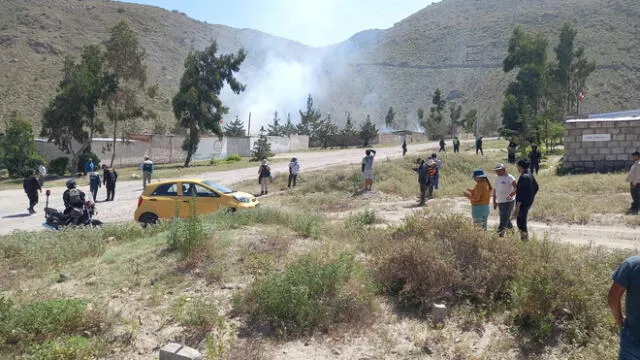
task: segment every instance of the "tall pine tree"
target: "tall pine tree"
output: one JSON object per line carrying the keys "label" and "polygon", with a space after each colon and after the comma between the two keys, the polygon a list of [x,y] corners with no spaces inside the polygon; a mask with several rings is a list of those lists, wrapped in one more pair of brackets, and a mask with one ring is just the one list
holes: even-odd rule
{"label": "tall pine tree", "polygon": [[304,112],[301,110],[299,111],[301,120],[297,126],[298,134],[301,135],[305,135],[309,136],[313,138],[312,130],[315,126],[317,129],[317,124],[321,118],[321,112],[314,107],[314,103],[311,94],[309,94],[307,100],[306,104],[306,108]]}
{"label": "tall pine tree", "polygon": [[224,134],[228,137],[242,137],[246,136],[246,131],[244,127],[244,122],[240,121],[239,117],[237,115],[235,119],[235,120],[225,125]]}
{"label": "tall pine tree", "polygon": [[272,123],[268,125],[268,129],[267,134],[269,136],[283,136],[283,127],[280,123],[280,119],[278,116],[278,112],[276,111],[275,110],[274,115],[273,121]]}
{"label": "tall pine tree", "polygon": [[284,136],[288,136],[297,135],[297,130],[296,126],[292,123],[290,113],[288,113],[287,116],[287,120],[285,124],[282,128],[283,137]]}

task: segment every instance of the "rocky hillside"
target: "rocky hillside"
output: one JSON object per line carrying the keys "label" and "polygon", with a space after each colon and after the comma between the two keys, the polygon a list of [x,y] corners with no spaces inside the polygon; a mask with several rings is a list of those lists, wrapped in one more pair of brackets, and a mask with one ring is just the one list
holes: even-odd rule
{"label": "rocky hillside", "polygon": [[[500,70],[508,39],[514,27],[520,25],[529,30],[539,29],[548,34],[554,47],[557,33],[565,20],[574,21],[578,30],[578,44],[586,47],[588,57],[596,61],[599,67],[588,83],[587,96],[583,108],[587,112],[607,111],[640,107],[640,2],[633,0],[484,0],[480,1],[444,0],[428,7],[386,30],[371,30],[362,32],[343,43],[323,48],[314,48],[252,30],[232,28],[195,21],[178,12],[127,3],[91,0],[0,0],[0,115],[16,108],[39,126],[40,111],[54,94],[64,57],[69,54],[77,54],[84,45],[103,41],[108,38],[108,30],[122,19],[129,21],[139,33],[147,52],[150,83],[160,85],[160,96],[147,104],[159,114],[159,122],[172,126],[174,122],[170,107],[182,70],[183,59],[190,50],[201,49],[212,40],[217,40],[223,51],[234,51],[244,46],[249,54],[239,76],[247,85],[247,91],[239,96],[227,96],[232,116],[238,115],[245,121],[249,112],[253,113],[252,126],[270,121],[274,109],[282,113],[292,112],[292,120],[297,121],[297,110],[303,106],[307,93],[312,93],[322,112],[330,112],[339,123],[343,121],[345,112],[350,111],[357,122],[369,114],[380,124],[388,106],[396,108],[398,121],[415,128],[416,108],[428,105],[430,93],[437,87],[443,88],[449,98],[478,109],[483,120],[499,114],[502,92],[511,78]],[[140,123],[141,130],[152,130],[154,123]]]}

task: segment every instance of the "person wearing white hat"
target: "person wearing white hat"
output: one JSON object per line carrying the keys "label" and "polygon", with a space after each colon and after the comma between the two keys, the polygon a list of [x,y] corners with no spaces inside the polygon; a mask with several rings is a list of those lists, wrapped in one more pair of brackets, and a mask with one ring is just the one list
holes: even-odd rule
{"label": "person wearing white hat", "polygon": [[267,159],[263,159],[261,165],[259,169],[259,176],[258,181],[261,186],[261,195],[267,195],[268,193],[268,184],[271,180],[271,170],[269,166]]}
{"label": "person wearing white hat", "polygon": [[484,170],[480,169],[475,169],[472,174],[472,179],[477,183],[473,189],[468,189],[462,194],[469,199],[472,206],[472,214],[473,222],[487,231],[489,212],[490,214],[490,206],[489,208],[491,194],[493,189]]}
{"label": "person wearing white hat", "polygon": [[515,177],[513,175],[509,174],[504,164],[497,164],[494,170],[496,174],[495,186],[493,192],[493,206],[494,210],[499,209],[500,221],[498,228],[498,233],[502,238],[506,229],[513,229],[511,217],[515,204],[515,198],[517,186]]}

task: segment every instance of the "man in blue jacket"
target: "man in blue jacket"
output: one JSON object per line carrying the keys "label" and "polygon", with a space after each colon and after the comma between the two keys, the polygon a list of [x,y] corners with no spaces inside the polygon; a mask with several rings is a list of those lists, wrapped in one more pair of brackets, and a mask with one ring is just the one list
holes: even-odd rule
{"label": "man in blue jacket", "polygon": [[[608,294],[608,303],[610,307],[617,325],[620,329],[620,341],[619,360],[626,360],[640,359],[640,256],[633,256],[626,259],[612,275],[613,283]],[[626,292],[626,298],[625,311],[626,317],[622,314],[621,298]]]}

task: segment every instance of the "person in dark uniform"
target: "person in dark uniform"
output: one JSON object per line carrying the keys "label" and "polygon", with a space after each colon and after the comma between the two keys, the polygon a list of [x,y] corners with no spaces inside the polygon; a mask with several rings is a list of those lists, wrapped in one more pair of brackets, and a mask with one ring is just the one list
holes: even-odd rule
{"label": "person in dark uniform", "polygon": [[113,201],[115,196],[115,190],[118,174],[113,168],[109,167],[105,167],[103,174],[103,182],[106,187],[107,193],[107,197],[104,201]]}
{"label": "person in dark uniform", "polygon": [[460,151],[460,141],[456,135],[453,140],[453,145],[454,153],[459,153]]}
{"label": "person in dark uniform", "polygon": [[39,181],[37,177],[37,173],[35,170],[30,172],[28,176],[24,179],[23,183],[23,187],[26,194],[29,200],[29,205],[28,210],[30,215],[36,213],[34,206],[39,202],[39,196],[38,192],[42,191]]}
{"label": "person in dark uniform", "polygon": [[441,138],[439,142],[439,152],[446,152],[446,148],[445,150],[446,144],[444,138]]}
{"label": "person in dark uniform", "polygon": [[508,145],[507,149],[508,153],[508,162],[511,164],[515,164],[516,160],[516,154],[517,144],[513,141],[511,140]]}
{"label": "person in dark uniform", "polygon": [[407,145],[406,140],[403,140],[402,146],[403,158],[406,155],[407,151]]}
{"label": "person in dark uniform", "polygon": [[540,166],[540,161],[542,156],[540,151],[538,149],[537,145],[532,145],[532,151],[531,151],[529,156],[530,164],[530,169],[532,174],[538,174]]}
{"label": "person in dark uniform", "polygon": [[476,140],[476,156],[479,152],[482,155],[484,155],[483,150],[483,139],[484,138],[480,137]]}

